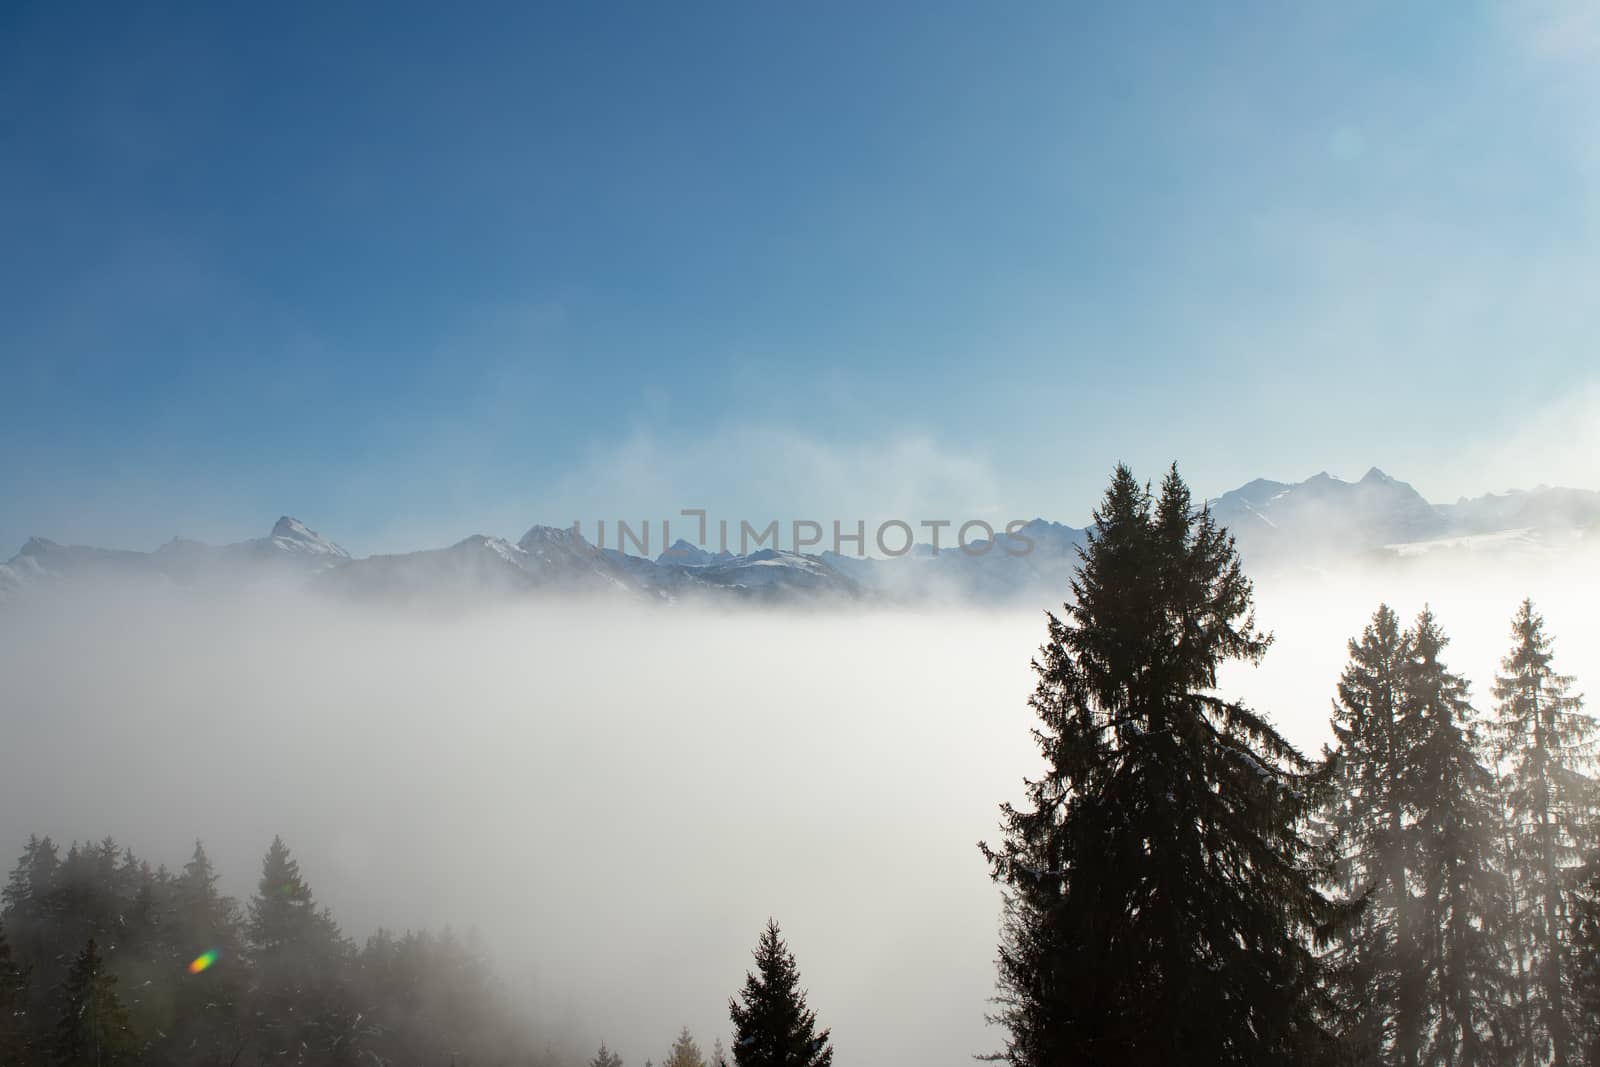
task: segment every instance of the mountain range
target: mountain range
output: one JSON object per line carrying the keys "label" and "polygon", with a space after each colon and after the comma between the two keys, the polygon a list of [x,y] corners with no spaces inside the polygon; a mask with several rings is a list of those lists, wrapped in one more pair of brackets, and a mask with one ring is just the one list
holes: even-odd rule
{"label": "mountain range", "polygon": [[[602,595],[668,601],[705,597],[789,601],[830,597],[1002,601],[1064,590],[1088,530],[1037,519],[964,550],[921,544],[894,558],[867,558],[828,551],[813,556],[769,548],[745,554],[713,553],[681,539],[654,559],[593,545],[572,529],[535,525],[517,541],[477,534],[447,547],[359,558],[287,515],[265,537],[217,546],[177,538],[149,552],[66,545],[35,536],[0,567],[0,601],[69,581],[114,576],[150,578],[199,587],[286,578],[336,596],[368,601],[469,601],[557,594]],[[1232,532],[1252,572],[1333,565],[1355,559],[1402,561],[1424,556],[1465,555],[1480,563],[1600,546],[1600,491],[1544,487],[1431,505],[1411,486],[1374,468],[1354,483],[1321,473],[1297,484],[1258,479],[1204,503],[1213,516]]]}

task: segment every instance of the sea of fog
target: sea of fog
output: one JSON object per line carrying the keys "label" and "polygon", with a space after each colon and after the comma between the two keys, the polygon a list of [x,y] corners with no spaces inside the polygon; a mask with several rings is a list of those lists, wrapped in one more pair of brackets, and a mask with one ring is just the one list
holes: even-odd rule
{"label": "sea of fog", "polygon": [[[0,610],[0,848],[9,863],[31,831],[66,841],[114,835],[153,861],[179,867],[201,837],[235,896],[251,893],[261,854],[274,834],[285,837],[317,895],[358,939],[378,926],[477,929],[512,997],[563,1039],[591,1049],[602,1037],[631,1064],[660,1058],[684,1024],[706,1048],[729,1028],[726,1007],[768,915],[781,921],[822,1024],[832,1027],[841,1062],[956,1064],[999,1047],[1002,1036],[985,1024],[1000,903],[975,844],[995,835],[998,803],[1021,798],[1021,778],[1040,767],[1029,731],[1030,658],[1044,633],[1042,609],[712,609],[547,603],[447,613],[359,608],[277,590],[206,599],[170,589],[90,588]],[[1319,749],[1346,643],[1385,597],[1407,620],[1428,601],[1452,638],[1450,663],[1469,676],[1480,709],[1520,597],[1534,595],[1557,640],[1558,665],[1594,690],[1600,671],[1593,574],[1549,564],[1514,572],[1473,569],[1315,575],[1261,584],[1259,620],[1278,637],[1261,668],[1229,668],[1222,688],[1268,711],[1303,749]]]}

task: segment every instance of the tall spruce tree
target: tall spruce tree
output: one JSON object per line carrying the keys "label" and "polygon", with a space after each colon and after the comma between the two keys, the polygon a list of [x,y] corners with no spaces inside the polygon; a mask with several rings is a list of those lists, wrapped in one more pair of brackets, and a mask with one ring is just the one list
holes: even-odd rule
{"label": "tall spruce tree", "polygon": [[1573,680],[1554,671],[1551,643],[1531,600],[1524,600],[1512,622],[1513,646],[1496,678],[1498,756],[1504,773],[1500,784],[1506,827],[1500,851],[1513,888],[1514,939],[1519,969],[1526,968],[1519,996],[1526,1007],[1525,1062],[1564,1067],[1575,1062],[1574,1035],[1577,1008],[1570,1000],[1566,968],[1576,870],[1595,843],[1597,794],[1591,771],[1595,725],[1572,690]]}
{"label": "tall spruce tree", "polygon": [[1323,852],[1303,829],[1321,781],[1319,766],[1296,751],[1261,714],[1216,693],[1218,670],[1227,661],[1259,662],[1271,640],[1255,626],[1251,592],[1230,536],[1193,503],[1174,466],[1155,502],[1124,465],[1118,467],[1095,517],[1062,619],[1051,613],[1035,670],[1039,679],[1031,704],[1042,722],[1034,734],[1046,761],[1044,776],[1026,783],[1026,807],[1003,806],[1004,841],[997,849],[982,845],[994,878],[1007,888],[996,1019],[1010,1032],[1004,1058],[1021,1067],[1054,1067],[1066,1063],[1128,1067],[1182,1063],[1300,1065],[1327,1061],[1336,1051],[1319,959],[1311,947],[1341,916],[1319,887],[1331,875]]}
{"label": "tall spruce tree", "polygon": [[1411,801],[1414,809],[1423,939],[1420,948],[1434,1009],[1430,1039],[1424,1050],[1425,1062],[1473,1067],[1502,1063],[1514,1029],[1507,947],[1506,883],[1498,867],[1499,813],[1493,773],[1479,758],[1483,748],[1465,680],[1447,669],[1440,656],[1448,642],[1431,611],[1423,609],[1408,636],[1409,656],[1402,676],[1405,717],[1417,730]]}
{"label": "tall spruce tree", "polygon": [[62,989],[56,1035],[55,1062],[66,1067],[100,1067],[130,1061],[135,1043],[124,1008],[116,992],[116,980],[91,937],[72,964]]}
{"label": "tall spruce tree", "polygon": [[1330,956],[1349,1019],[1346,1037],[1351,1050],[1362,1062],[1411,1067],[1419,1062],[1427,1016],[1425,983],[1417,966],[1417,916],[1408,880],[1408,857],[1413,853],[1409,810],[1413,752],[1417,729],[1403,698],[1402,678],[1410,652],[1410,635],[1402,632],[1398,617],[1387,605],[1380,605],[1361,635],[1348,643],[1349,660],[1339,681],[1331,724],[1336,741],[1332,752],[1337,788],[1328,793],[1328,820],[1338,854],[1336,883],[1345,899],[1365,905]]}
{"label": "tall spruce tree", "polygon": [[589,1067],[623,1067],[623,1062],[620,1056],[609,1049],[603,1040],[595,1056],[590,1062]]}
{"label": "tall spruce tree", "polygon": [[254,1039],[266,1056],[326,1057],[342,1047],[348,1059],[355,1015],[348,1002],[345,973],[351,950],[328,911],[318,909],[312,892],[282,839],[275,837],[265,857],[257,892],[250,903],[246,930],[256,982]]}
{"label": "tall spruce tree", "polygon": [[788,951],[776,922],[770,919],[754,953],[758,970],[749,974],[738,997],[730,999],[729,1009],[734,1028],[733,1056],[736,1067],[829,1067],[833,1059],[829,1029],[817,1030],[815,1012],[806,1006],[806,993],[799,986],[799,975],[794,956]]}

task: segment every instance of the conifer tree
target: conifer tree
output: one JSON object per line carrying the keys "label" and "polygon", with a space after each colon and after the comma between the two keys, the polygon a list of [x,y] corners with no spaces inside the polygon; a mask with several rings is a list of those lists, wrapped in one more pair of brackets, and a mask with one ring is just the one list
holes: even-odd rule
{"label": "conifer tree", "polygon": [[1417,956],[1417,918],[1408,881],[1408,858],[1412,852],[1409,810],[1412,753],[1417,731],[1402,696],[1402,677],[1410,651],[1409,635],[1402,632],[1397,615],[1381,604],[1360,637],[1348,643],[1349,661],[1340,678],[1332,721],[1337,788],[1329,793],[1328,823],[1338,853],[1337,884],[1344,898],[1365,904],[1359,917],[1348,929],[1331,955],[1333,974],[1351,1019],[1345,1035],[1353,1053],[1365,1062],[1416,1067],[1426,1026],[1425,988],[1415,963]]}
{"label": "conifer tree", "polygon": [[713,1047],[710,1060],[710,1067],[728,1067],[726,1053],[720,1036],[714,1039]]}
{"label": "conifer tree", "polygon": [[134,1044],[126,1013],[115,991],[116,980],[107,967],[92,937],[77,957],[68,973],[62,992],[56,1036],[56,1063],[73,1067],[101,1067],[128,1061]]}
{"label": "conifer tree", "polygon": [[[0,893],[13,950],[19,959],[33,962],[52,961],[59,955],[68,955],[58,948],[59,906],[58,890],[60,879],[61,863],[56,845],[49,836],[30,835],[23,852]],[[44,1007],[47,989],[59,979],[61,971],[53,970],[43,975],[35,973],[29,1002],[35,1011]]]}
{"label": "conifer tree", "polygon": [[1573,1064],[1575,1010],[1567,991],[1567,939],[1572,928],[1571,895],[1576,888],[1575,871],[1595,844],[1597,795],[1590,775],[1595,725],[1572,690],[1573,679],[1554,672],[1551,643],[1531,600],[1524,600],[1512,622],[1513,646],[1496,678],[1498,754],[1505,772],[1500,785],[1506,825],[1501,854],[1514,886],[1513,911],[1518,926],[1513,932],[1519,964],[1527,961],[1523,997],[1526,1004],[1527,1050],[1533,1060],[1561,1067]]}
{"label": "conifer tree", "polygon": [[[34,837],[5,888],[6,907],[0,917],[0,1067],[127,1060],[149,1067],[208,1067],[241,1062],[334,1065],[361,1063],[568,1064],[571,1058],[551,1047],[538,1051],[533,1034],[502,997],[472,939],[409,933],[400,941],[379,931],[357,968],[329,915],[318,910],[288,851],[278,841],[264,866],[265,883],[250,912],[256,941],[243,953],[244,922],[233,902],[217,894],[215,874],[202,846],[178,876],[151,867],[111,841],[73,847],[63,863],[50,840]],[[259,972],[264,981],[252,989],[249,980]]]}
{"label": "conifer tree", "polygon": [[249,990],[237,905],[217,891],[218,877],[202,844],[197,840],[192,857],[171,884],[172,927],[169,936],[172,957],[180,964],[189,964],[203,956],[211,961],[202,971],[184,974],[174,994],[174,1013],[185,1022],[180,1038],[187,1053],[215,1057],[238,1048],[240,1040],[240,1013]]}
{"label": "conifer tree", "polygon": [[1194,511],[1188,490],[1173,468],[1155,503],[1126,467],[1118,467],[1095,518],[1062,619],[1051,613],[1035,670],[1040,679],[1031,702],[1042,722],[1034,734],[1047,763],[1043,777],[1027,782],[1027,807],[1003,806],[1004,843],[984,850],[994,878],[1007,888],[1005,931],[999,957],[999,1021],[1010,1033],[1004,1058],[1021,1067],[1055,1067],[1065,1063],[1130,1067],[1183,1063],[1300,1065],[1324,1061],[1336,1051],[1319,960],[1310,947],[1342,916],[1318,888],[1331,874],[1322,850],[1303,829],[1322,776],[1261,714],[1216,694],[1218,668],[1230,659],[1258,663],[1271,640],[1255,626],[1251,591],[1231,539],[1204,510]]}
{"label": "conifer tree", "polygon": [[749,974],[738,997],[730,999],[729,1009],[734,1028],[733,1058],[737,1067],[830,1067],[833,1054],[827,1029],[817,1031],[815,1013],[806,1006],[806,992],[799,988],[799,975],[794,956],[788,951],[776,922],[770,919],[754,953],[758,970]]}
{"label": "conifer tree", "polygon": [[27,969],[16,962],[3,925],[0,925],[0,1067],[21,1067],[31,1061],[31,1046],[28,1027],[29,1014]]}
{"label": "conifer tree", "polygon": [[227,939],[236,923],[234,902],[217,892],[218,877],[201,842],[197,840],[191,858],[174,881],[174,903],[183,937],[190,938],[198,945],[216,945]]}
{"label": "conifer tree", "polygon": [[328,1053],[346,1041],[355,1014],[348,1010],[344,972],[350,950],[329,913],[317,908],[312,892],[282,839],[275,837],[264,859],[258,891],[250,903],[246,929],[256,981],[257,1041],[267,1056],[293,1052]]}
{"label": "conifer tree", "polygon": [[1447,670],[1440,656],[1448,641],[1430,610],[1423,609],[1409,634],[1409,656],[1403,676],[1404,715],[1417,729],[1411,802],[1416,816],[1416,859],[1422,893],[1424,973],[1428,974],[1435,1019],[1425,1054],[1427,1062],[1473,1067],[1500,1063],[1509,1041],[1511,976],[1506,965],[1506,884],[1497,865],[1499,814],[1493,774],[1480,760],[1481,742],[1465,679]]}
{"label": "conifer tree", "polygon": [[56,886],[60,865],[57,847],[49,836],[41,838],[35,835],[30,835],[20,858],[10,874],[6,887],[0,894],[5,909],[14,919],[39,920],[46,909],[49,895]]}
{"label": "conifer tree", "polygon": [[667,1059],[664,1063],[664,1067],[706,1067],[705,1060],[686,1025],[674,1043]]}
{"label": "conifer tree", "polygon": [[589,1067],[623,1067],[623,1062],[620,1056],[608,1049],[603,1040],[596,1055],[590,1062]]}

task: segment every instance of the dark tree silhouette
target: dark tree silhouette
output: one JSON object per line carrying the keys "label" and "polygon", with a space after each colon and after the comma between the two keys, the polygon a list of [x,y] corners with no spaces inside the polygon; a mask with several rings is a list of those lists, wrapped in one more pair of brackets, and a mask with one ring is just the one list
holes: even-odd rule
{"label": "dark tree silhouette", "polygon": [[1524,1043],[1522,1062],[1567,1067],[1575,1061],[1576,1007],[1568,996],[1567,945],[1572,926],[1571,897],[1577,886],[1576,872],[1596,843],[1597,797],[1595,782],[1589,776],[1595,725],[1572,690],[1573,680],[1554,671],[1551,643],[1531,600],[1524,600],[1512,622],[1513,646],[1496,678],[1498,756],[1505,772],[1500,783],[1505,829],[1501,841],[1501,861],[1510,876],[1510,902]]}
{"label": "dark tree silhouette", "polygon": [[1434,1018],[1431,1038],[1423,1053],[1428,1062],[1473,1067],[1501,1063],[1514,1019],[1507,951],[1506,883],[1495,861],[1501,834],[1493,773],[1478,759],[1482,747],[1464,679],[1448,670],[1440,659],[1447,640],[1430,610],[1423,609],[1408,636],[1409,656],[1401,681],[1407,719],[1417,727],[1411,802],[1415,812],[1415,855],[1420,879],[1423,938],[1419,970],[1428,977]]}
{"label": "dark tree silhouette", "polygon": [[1337,886],[1345,898],[1366,905],[1330,955],[1332,978],[1348,1012],[1346,1035],[1351,1053],[1364,1062],[1415,1067],[1422,1047],[1426,1022],[1425,981],[1416,965],[1419,915],[1408,882],[1408,857],[1412,854],[1410,808],[1411,761],[1418,729],[1403,698],[1403,674],[1410,651],[1410,635],[1402,632],[1395,612],[1381,604],[1360,637],[1348,643],[1349,660],[1340,678],[1331,724],[1335,739],[1330,755],[1336,769],[1336,789],[1329,793],[1327,822],[1337,850]]}
{"label": "dark tree silhouette", "polygon": [[1342,917],[1318,888],[1330,875],[1323,850],[1302,830],[1325,774],[1288,743],[1264,716],[1216,694],[1218,668],[1229,660],[1260,661],[1271,639],[1255,628],[1251,590],[1230,537],[1193,503],[1174,467],[1155,502],[1126,467],[1118,467],[1095,518],[1063,619],[1049,615],[1046,641],[1034,665],[1039,681],[1031,702],[1041,721],[1034,734],[1047,763],[1043,777],[1028,781],[1025,808],[1003,807],[1003,844],[984,848],[994,878],[1008,889],[996,1018],[1010,1033],[1004,1058],[1021,1067],[1053,1067],[1065,1063],[1134,1067],[1180,1063],[1300,1065],[1322,1061],[1334,1052],[1333,1011],[1311,943]]}
{"label": "dark tree silhouette", "polygon": [[830,1067],[833,1054],[827,1029],[817,1031],[815,1013],[806,1006],[806,994],[799,986],[799,975],[794,956],[788,951],[776,922],[769,919],[754,955],[758,969],[748,975],[739,996],[730,1000],[729,1009],[734,1028],[732,1056],[737,1067]]}

